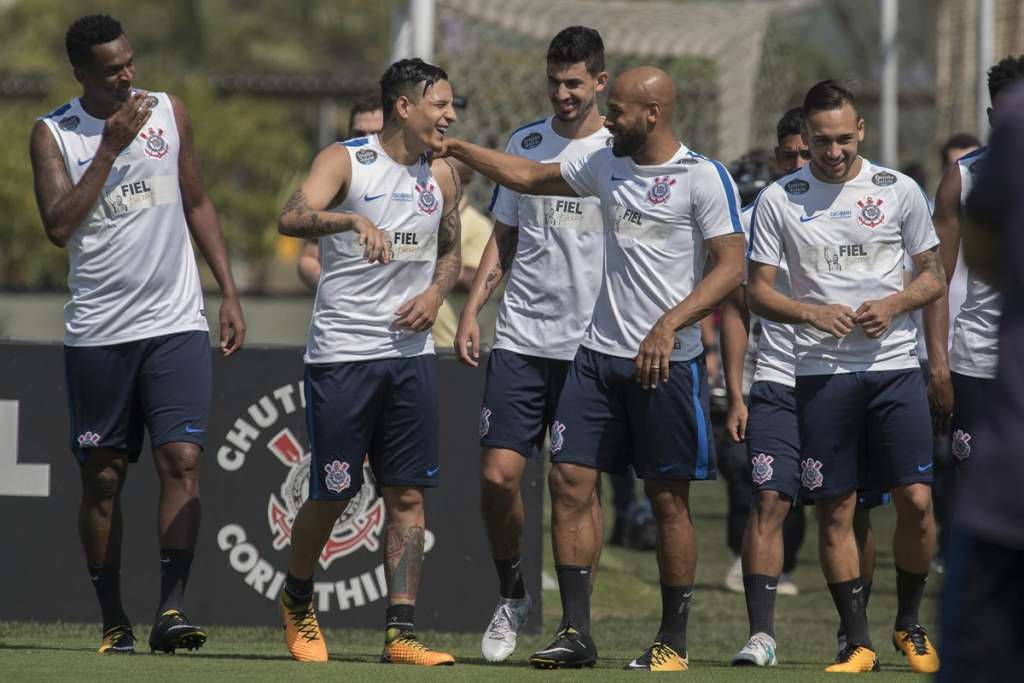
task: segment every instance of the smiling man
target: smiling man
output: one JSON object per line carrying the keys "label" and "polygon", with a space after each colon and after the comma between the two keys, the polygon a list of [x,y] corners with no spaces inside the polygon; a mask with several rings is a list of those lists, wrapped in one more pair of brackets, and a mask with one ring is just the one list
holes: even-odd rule
{"label": "smiling man", "polygon": [[[483,516],[498,576],[499,602],[482,640],[482,654],[489,661],[504,661],[515,649],[518,630],[527,617],[531,606],[519,568],[524,511],[519,488],[527,458],[538,457],[568,371],[594,307],[601,280],[604,223],[597,198],[569,200],[563,197],[521,194],[497,186],[491,208],[496,222],[460,320],[454,348],[461,361],[476,368],[480,333],[476,316],[506,273],[511,273],[499,310],[494,347],[489,356],[479,431],[483,450],[481,499]],[[507,153],[542,162],[573,161],[605,146],[611,141],[595,102],[606,83],[603,42],[597,31],[578,25],[561,30],[551,41],[547,54],[548,95],[555,115],[517,128],[505,148]],[[595,524],[601,523],[601,509],[596,494],[591,501]]]}
{"label": "smiling man", "polygon": [[[893,550],[897,574],[898,609],[892,643],[907,656],[914,671],[931,672],[938,670],[938,657],[917,617],[936,538],[931,505],[932,433],[925,387],[916,356],[916,329],[907,313],[941,297],[946,283],[926,199],[912,179],[869,162],[857,154],[865,129],[851,92],[833,80],[813,85],[805,97],[806,139],[811,152],[811,164],[764,189],[755,202],[751,219],[749,294],[753,310],[769,320],[795,325],[795,384],[801,460],[801,495],[817,502],[822,567],[846,633],[847,645],[827,672],[865,672],[877,668],[877,658],[868,633],[865,597],[853,524],[858,489],[890,490],[898,514]],[[791,296],[777,290],[774,285],[783,260],[790,274]],[[903,270],[904,253],[911,254],[918,276],[905,288]]]}
{"label": "smiling man", "polygon": [[385,125],[380,133],[329,146],[317,154],[308,175],[281,212],[278,231],[287,236],[319,239],[323,269],[317,290],[305,359],[306,409],[311,451],[310,494],[294,521],[290,565],[280,600],[286,643],[295,660],[327,661],[328,655],[312,601],[314,568],[338,517],[362,487],[364,454],[384,497],[387,519],[385,566],[389,597],[382,662],[425,665],[454,664],[452,655],[428,650],[414,635],[414,611],[419,586],[425,539],[424,488],[437,486],[439,475],[438,408],[434,348],[429,329],[460,271],[459,177],[449,160],[431,161],[427,152],[441,143],[449,126],[456,121],[452,88],[443,69],[414,58],[393,63],[380,82]]}
{"label": "smiling man", "polygon": [[105,14],[79,18],[66,31],[66,50],[83,94],[40,119],[32,129],[30,148],[37,202],[48,239],[68,251],[71,300],[65,307],[65,365],[70,416],[70,446],[80,467],[83,490],[78,529],[102,613],[104,634],[99,653],[133,653],[135,637],[121,604],[120,581],[122,522],[120,496],[129,463],[137,461],[147,429],[160,482],[158,524],[161,576],[160,602],[148,645],[154,650],[197,649],[207,640],[205,631],[187,620],[181,609],[200,523],[198,468],[205,437],[211,393],[209,333],[190,234],[209,265],[224,296],[220,312],[220,345],[225,356],[242,348],[245,326],[216,212],[206,192],[189,118],[180,100],[169,94],[134,90],[134,51],[119,22]]}

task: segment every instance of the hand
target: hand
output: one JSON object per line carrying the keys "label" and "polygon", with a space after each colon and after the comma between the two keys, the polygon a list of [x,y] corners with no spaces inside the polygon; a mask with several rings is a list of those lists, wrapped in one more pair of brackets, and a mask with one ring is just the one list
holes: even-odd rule
{"label": "hand", "polygon": [[391,245],[386,232],[376,227],[373,222],[356,214],[353,231],[358,235],[358,244],[364,247],[364,256],[369,263],[379,262],[385,264],[390,263],[391,253]]}
{"label": "hand", "polygon": [[669,376],[669,360],[676,341],[676,331],[660,319],[652,328],[648,335],[642,342],[638,354],[635,358],[635,378],[645,389],[656,390],[659,377],[667,384]]}
{"label": "hand", "polygon": [[827,305],[808,305],[809,315],[808,322],[817,329],[830,334],[838,338],[842,338],[851,332],[856,321],[856,315],[852,309],[847,306],[839,304],[831,304]]}
{"label": "hand", "polygon": [[439,294],[433,289],[428,289],[422,293],[416,296],[400,306],[396,313],[399,317],[396,325],[418,332],[428,330],[434,323],[439,308],[443,301]]}
{"label": "hand", "polygon": [[745,403],[741,400],[734,402],[730,402],[726,419],[726,427],[731,440],[735,443],[740,443],[746,440],[746,431],[748,419],[748,409]]}
{"label": "hand", "polygon": [[441,159],[450,156],[450,149],[453,145],[452,139],[445,136],[439,142],[431,138],[431,159]]}
{"label": "hand", "polygon": [[149,96],[148,92],[140,91],[132,94],[124,103],[118,111],[106,119],[100,143],[104,145],[116,156],[131,144],[151,116],[151,111],[146,102]]}
{"label": "hand", "polygon": [[244,343],[246,328],[239,300],[237,295],[223,297],[219,312],[220,326],[220,347],[224,356],[229,356],[241,349]]}
{"label": "hand", "polygon": [[890,304],[885,299],[881,300],[865,301],[857,310],[855,314],[857,323],[860,324],[866,335],[871,338],[879,338],[889,327],[895,312]]}
{"label": "hand", "polygon": [[927,391],[927,395],[932,419],[934,434],[944,434],[949,430],[954,404],[954,393],[949,372],[947,368],[946,370],[931,371]]}
{"label": "hand", "polygon": [[460,318],[454,342],[454,349],[459,361],[468,366],[474,368],[478,367],[480,350],[479,345],[479,326],[475,315],[470,315],[465,308]]}

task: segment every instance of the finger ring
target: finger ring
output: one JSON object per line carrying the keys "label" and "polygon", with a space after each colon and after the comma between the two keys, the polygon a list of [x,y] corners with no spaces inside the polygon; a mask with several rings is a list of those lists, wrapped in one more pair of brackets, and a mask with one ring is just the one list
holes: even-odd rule
{"label": "finger ring", "polygon": [[652,364],[651,367],[655,369],[660,368],[660,365],[658,364]]}

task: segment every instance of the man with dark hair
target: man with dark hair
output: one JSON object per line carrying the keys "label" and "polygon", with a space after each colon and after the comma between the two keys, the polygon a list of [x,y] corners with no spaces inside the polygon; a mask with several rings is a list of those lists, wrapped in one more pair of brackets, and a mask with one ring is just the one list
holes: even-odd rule
{"label": "man with dark hair", "polygon": [[[932,435],[924,384],[916,356],[916,328],[907,313],[940,298],[946,286],[925,196],[911,178],[868,162],[857,154],[865,128],[850,91],[833,80],[815,84],[805,96],[806,140],[811,152],[811,164],[770,186],[756,199],[751,216],[749,296],[752,308],[765,318],[795,326],[795,389],[801,453],[801,495],[815,501],[818,516],[822,567],[846,633],[847,645],[827,672],[868,672],[878,666],[869,635],[858,550],[853,525],[858,489],[890,491],[898,514],[893,546],[899,604],[892,643],[907,656],[913,671],[937,672],[939,660],[918,615],[935,541],[931,504]],[[775,289],[779,267],[784,259],[790,275],[791,296]],[[905,286],[902,262],[909,251],[918,275]]]}
{"label": "man with dark hair", "polygon": [[[966,296],[953,325],[951,348],[947,355],[949,307],[945,299],[926,309],[925,323],[929,341],[929,397],[937,427],[951,427],[952,441],[951,448],[957,467],[969,466],[972,457],[977,454],[977,445],[974,441],[978,425],[987,411],[997,375],[999,326],[1002,303],[998,290],[968,269]],[[959,159],[945,173],[936,196],[935,226],[940,240],[940,254],[949,278],[959,257],[962,232],[960,217],[963,206],[985,162],[989,149],[983,147]],[[1024,55],[1017,57],[1008,56],[989,70],[988,83],[992,106],[988,112],[990,121],[995,121],[1001,109],[1002,98],[1014,84],[1024,80]]]}
{"label": "man with dark hair", "polygon": [[981,141],[975,136],[969,133],[958,133],[951,136],[942,146],[939,151],[939,155],[941,167],[941,175],[944,175],[950,165],[954,163],[967,154],[973,151],[982,145]]}
{"label": "man with dark hair", "polygon": [[327,661],[328,655],[312,601],[314,567],[337,520],[370,473],[380,487],[387,514],[385,556],[388,602],[382,662],[424,665],[454,664],[451,655],[427,649],[414,634],[414,616],[425,544],[424,489],[437,486],[439,469],[438,412],[434,349],[429,330],[442,303],[458,277],[460,265],[459,176],[447,160],[431,161],[426,153],[441,142],[456,117],[451,86],[443,70],[416,58],[393,63],[381,80],[385,120],[381,133],[329,146],[316,155],[308,175],[282,210],[278,228],[283,235],[320,239],[324,271],[318,287],[305,358],[306,408],[311,450],[310,493],[296,517],[291,536],[292,552],[280,600],[287,649],[299,661]]}
{"label": "man with dark hair", "polygon": [[161,576],[160,602],[149,640],[151,650],[197,649],[207,640],[205,631],[189,622],[181,610],[200,522],[198,472],[211,398],[209,333],[190,233],[208,264],[224,296],[220,311],[220,348],[226,357],[243,346],[245,326],[215,208],[207,195],[186,109],[175,95],[134,90],[134,51],[119,22],[105,14],[78,18],[67,31],[65,47],[83,94],[39,119],[32,130],[30,148],[37,203],[48,239],[69,252],[71,301],[65,308],[65,361],[70,419],[70,446],[79,463],[83,488],[78,529],[103,616],[102,654],[134,652],[132,625],[122,608],[120,590],[122,523],[120,496],[129,463],[137,461],[148,429],[160,484],[158,523]]}
{"label": "man with dark hair", "polygon": [[[482,513],[499,579],[499,602],[482,639],[482,653],[488,661],[504,661],[515,649],[518,629],[527,617],[531,606],[520,570],[520,541],[525,520],[519,485],[528,459],[538,457],[569,367],[583,337],[600,286],[604,224],[597,198],[567,200],[562,197],[521,194],[504,187],[497,187],[490,207],[495,224],[461,317],[455,343],[458,359],[473,368],[478,366],[480,332],[476,316],[507,272],[511,272],[499,311],[493,348],[489,356],[479,429],[483,452],[481,492]],[[609,75],[603,71],[603,45],[598,32],[580,25],[564,29],[552,39],[547,54],[548,95],[555,115],[521,126],[511,134],[505,153],[541,162],[573,161],[605,147],[610,139],[597,106],[597,94],[604,90]],[[591,516],[600,529],[601,509],[596,492],[591,501]]]}
{"label": "man with dark hair", "polygon": [[[356,98],[351,106],[348,124],[347,138],[352,139],[378,133],[383,127],[382,105],[379,93],[366,93]],[[303,241],[297,264],[297,271],[300,279],[310,291],[315,291],[321,274],[321,267],[319,246],[315,239]]]}
{"label": "man with dark hair", "polygon": [[[714,479],[716,470],[710,423],[707,379],[698,323],[742,280],[744,243],[735,188],[723,165],[695,153],[679,142],[671,122],[677,98],[672,78],[657,68],[641,67],[624,72],[611,86],[604,125],[612,135],[612,144],[573,161],[541,164],[518,155],[503,154],[458,140],[439,141],[437,151],[453,155],[512,191],[527,194],[599,197],[606,227],[604,270],[592,317],[566,378],[550,429],[553,546],[564,615],[553,643],[531,656],[530,663],[539,668],[591,666],[598,658],[590,633],[590,578],[598,547],[593,518],[593,497],[600,471],[621,472],[631,466],[644,481],[658,526],[658,560],[662,598],[662,620],[654,643],[626,666],[631,670],[676,671],[688,669],[686,630],[696,568],[696,545],[688,502],[690,480]],[[715,257],[715,264],[700,278],[706,250]]]}

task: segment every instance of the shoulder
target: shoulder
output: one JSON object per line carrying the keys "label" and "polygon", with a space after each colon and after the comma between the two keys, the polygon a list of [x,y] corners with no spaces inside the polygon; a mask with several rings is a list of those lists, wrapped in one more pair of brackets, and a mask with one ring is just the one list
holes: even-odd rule
{"label": "shoulder", "polygon": [[902,191],[906,191],[912,189],[920,189],[916,181],[900,171],[883,166],[877,163],[864,160],[868,167],[867,171],[870,184],[874,187],[881,188],[892,187],[897,190]]}
{"label": "shoulder", "polygon": [[808,193],[811,189],[811,183],[807,180],[805,172],[801,169],[784,176],[770,184],[758,195],[758,203],[780,202],[788,202]]}
{"label": "shoulder", "polygon": [[983,146],[965,155],[957,160],[956,166],[963,172],[974,174],[979,172],[983,162],[987,156],[989,150],[988,146]]}
{"label": "shoulder", "polygon": [[548,118],[545,117],[520,126],[511,132],[508,139],[507,148],[511,151],[522,152],[535,148],[543,142],[544,137],[548,130]]}
{"label": "shoulder", "polygon": [[461,193],[461,186],[459,177],[453,163],[449,159],[443,158],[441,159],[432,159],[430,166],[430,171],[437,182],[446,200],[454,200],[456,196]]}
{"label": "shoulder", "polygon": [[729,187],[734,183],[726,167],[722,162],[692,150],[689,150],[675,162],[680,167],[688,169],[696,183],[707,184],[714,188],[719,190],[723,187]]}

